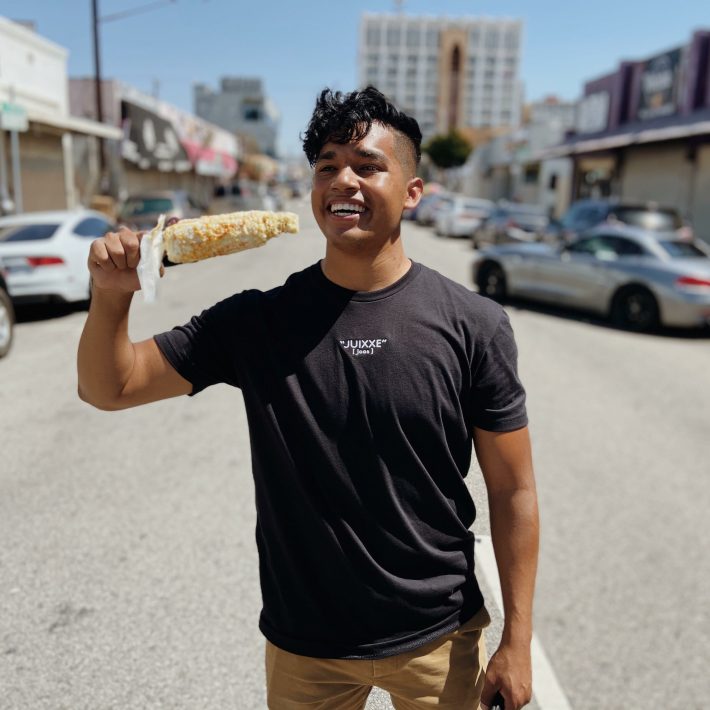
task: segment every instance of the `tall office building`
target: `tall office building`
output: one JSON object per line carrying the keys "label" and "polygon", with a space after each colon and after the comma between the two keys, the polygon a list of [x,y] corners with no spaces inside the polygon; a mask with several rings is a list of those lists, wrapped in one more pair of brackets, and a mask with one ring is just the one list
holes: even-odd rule
{"label": "tall office building", "polygon": [[279,114],[273,102],[265,95],[261,78],[223,77],[220,82],[220,91],[216,91],[204,84],[197,83],[194,87],[194,110],[196,115],[232,132],[253,138],[261,152],[272,156],[276,156]]}
{"label": "tall office building", "polygon": [[484,129],[519,125],[522,96],[519,72],[522,24],[520,20],[498,19],[413,17],[402,14],[376,14],[364,13],[361,23],[359,49],[359,84],[363,87],[369,84],[376,86],[406,112],[416,117],[425,137],[458,129]]}

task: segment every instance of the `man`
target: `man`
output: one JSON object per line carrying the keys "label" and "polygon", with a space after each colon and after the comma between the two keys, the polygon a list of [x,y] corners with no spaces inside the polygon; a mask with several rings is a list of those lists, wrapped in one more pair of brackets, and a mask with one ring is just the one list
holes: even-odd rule
{"label": "man", "polygon": [[[89,261],[94,295],[78,352],[79,396],[99,408],[113,410],[198,391],[221,381],[242,389],[249,422],[258,519],[257,532],[263,605],[259,626],[266,637],[267,698],[270,708],[361,709],[373,684],[388,690],[397,710],[437,707],[459,710],[488,706],[499,691],[509,710],[523,707],[531,698],[531,622],[538,535],[537,508],[523,391],[516,370],[516,347],[504,309],[406,257],[400,235],[401,212],[418,204],[424,184],[416,175],[422,137],[416,121],[395,109],[375,88],[349,94],[322,92],[304,138],[304,149],[313,168],[312,210],[326,241],[325,258],[269,292],[247,291],[229,297],[183,326],[133,345],[127,337],[127,322],[132,293],[137,290],[138,236],[124,229],[93,242]],[[501,643],[484,672],[482,630],[490,621],[474,574],[473,537],[474,506],[464,482],[474,445],[488,491],[492,536],[501,577],[506,619]]]}

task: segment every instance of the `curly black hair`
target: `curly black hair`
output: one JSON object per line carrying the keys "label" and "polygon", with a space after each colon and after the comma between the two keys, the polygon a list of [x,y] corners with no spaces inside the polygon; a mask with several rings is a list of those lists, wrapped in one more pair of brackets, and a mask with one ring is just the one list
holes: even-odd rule
{"label": "curly black hair", "polygon": [[315,165],[322,147],[328,142],[343,144],[360,141],[366,136],[374,122],[394,129],[398,138],[395,145],[400,163],[409,168],[413,175],[421,158],[421,144],[422,136],[417,120],[398,110],[376,87],[368,86],[364,89],[348,93],[334,92],[327,88],[321,92],[305,133],[301,136],[305,154],[311,166]]}

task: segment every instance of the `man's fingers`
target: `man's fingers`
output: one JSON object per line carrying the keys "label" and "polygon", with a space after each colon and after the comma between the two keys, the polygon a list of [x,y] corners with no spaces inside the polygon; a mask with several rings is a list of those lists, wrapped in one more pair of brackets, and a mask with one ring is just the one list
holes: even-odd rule
{"label": "man's fingers", "polygon": [[125,254],[125,263],[128,269],[135,269],[140,261],[140,239],[138,234],[126,229],[122,229],[118,234],[121,243]]}
{"label": "man's fingers", "polygon": [[110,257],[106,246],[105,239],[98,239],[93,242],[90,250],[89,261],[100,268],[105,271],[113,271],[116,267],[114,263]]}
{"label": "man's fingers", "polygon": [[108,254],[118,270],[126,270],[126,254],[119,233],[109,232],[104,238]]}

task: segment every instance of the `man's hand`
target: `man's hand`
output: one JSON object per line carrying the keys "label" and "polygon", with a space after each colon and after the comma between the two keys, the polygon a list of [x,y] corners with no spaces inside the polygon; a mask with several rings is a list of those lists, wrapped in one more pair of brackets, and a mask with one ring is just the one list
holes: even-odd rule
{"label": "man's hand", "polygon": [[[130,293],[140,290],[140,285],[137,274],[137,267],[140,260],[140,243],[143,237],[143,232],[136,233],[122,226],[118,232],[109,232],[102,237],[92,242],[88,259],[88,267],[94,286],[100,289]],[[166,227],[176,224],[180,219],[172,217],[165,222]],[[160,276],[164,274],[164,269],[161,265]]]}
{"label": "man's hand", "polygon": [[481,707],[488,708],[492,706],[496,691],[503,697],[505,710],[519,710],[529,703],[532,697],[532,677],[531,660],[529,646],[521,645],[515,646],[502,644],[490,659],[486,672],[485,682],[481,697]]}
{"label": "man's hand", "polygon": [[122,226],[118,232],[110,232],[91,243],[88,261],[88,267],[94,286],[100,289],[124,292],[133,292],[141,289],[136,270],[140,259],[140,242],[142,238],[142,233],[136,233]]}

